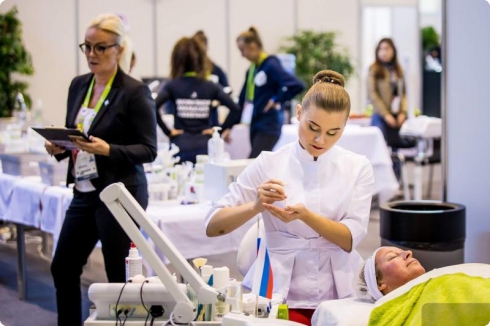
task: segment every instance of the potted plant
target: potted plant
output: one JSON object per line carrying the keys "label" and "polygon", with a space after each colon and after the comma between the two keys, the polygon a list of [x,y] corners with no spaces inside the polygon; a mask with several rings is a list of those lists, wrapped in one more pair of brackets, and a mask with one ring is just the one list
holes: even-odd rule
{"label": "potted plant", "polygon": [[347,50],[339,46],[336,42],[337,32],[317,32],[309,30],[304,30],[286,39],[286,44],[280,47],[280,51],[292,54],[296,57],[295,75],[303,81],[307,87],[311,86],[312,78],[318,71],[326,69],[333,70],[343,75],[346,81],[354,74],[354,68],[351,62],[350,56]]}
{"label": "potted plant", "polygon": [[22,93],[27,107],[30,107],[31,101],[29,95],[25,93],[29,84],[16,80],[13,75],[15,74],[32,75],[34,71],[32,64],[32,60],[30,55],[24,47],[22,40],[22,26],[20,21],[17,17],[18,12],[16,6],[6,13],[0,15],[0,117],[12,117],[16,106],[16,98],[18,93]]}

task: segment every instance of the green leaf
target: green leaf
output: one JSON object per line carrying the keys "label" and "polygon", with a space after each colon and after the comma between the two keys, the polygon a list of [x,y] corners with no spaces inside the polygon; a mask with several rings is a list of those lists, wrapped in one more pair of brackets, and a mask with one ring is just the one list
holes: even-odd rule
{"label": "green leaf", "polygon": [[26,50],[22,41],[22,26],[21,21],[17,18],[18,10],[14,7],[6,13],[0,15],[0,117],[5,117],[12,116],[16,104],[15,99],[18,92],[22,92],[25,100],[28,107],[30,107],[31,101],[29,94],[26,93],[28,87],[27,83],[17,81],[13,80],[13,73],[28,75],[32,75],[34,72],[31,55]]}

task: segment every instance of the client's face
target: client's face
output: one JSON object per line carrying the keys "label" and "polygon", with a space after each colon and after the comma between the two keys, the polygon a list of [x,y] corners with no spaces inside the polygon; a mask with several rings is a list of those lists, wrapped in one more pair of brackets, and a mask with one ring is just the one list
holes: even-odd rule
{"label": "client's face", "polygon": [[385,295],[421,275],[425,273],[425,269],[421,265],[417,259],[413,258],[411,251],[407,251],[394,247],[382,247],[377,251],[375,260],[377,268],[381,273],[381,277],[377,280],[379,290]]}

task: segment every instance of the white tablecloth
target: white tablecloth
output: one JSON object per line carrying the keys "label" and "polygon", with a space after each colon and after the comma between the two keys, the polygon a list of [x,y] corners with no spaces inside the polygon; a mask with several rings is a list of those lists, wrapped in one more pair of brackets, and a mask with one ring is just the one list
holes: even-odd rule
{"label": "white tablecloth", "polygon": [[[373,166],[374,174],[375,178],[374,193],[379,195],[379,202],[383,203],[389,200],[396,192],[399,186],[392,168],[392,162],[387,145],[379,128],[375,127],[362,127],[358,125],[348,123],[342,136],[336,144],[352,152],[366,156],[370,161]],[[249,131],[249,127],[245,125],[235,125],[231,132],[231,142],[225,145],[225,150],[229,152],[232,159],[240,159],[247,158],[250,152]],[[281,136],[273,150],[275,150],[289,143],[296,141],[298,136],[298,124],[283,125]]]}
{"label": "white tablecloth", "polygon": [[[205,230],[204,219],[212,204],[184,205],[180,205],[177,203],[155,202],[150,204],[147,210],[148,215],[152,219],[186,259],[204,257],[236,251],[244,235],[254,222],[254,219],[248,222],[238,229],[226,235],[210,238],[206,236]],[[164,256],[161,252],[157,251],[160,257],[167,263]]]}
{"label": "white tablecloth", "polygon": [[[39,178],[29,178],[14,177],[4,174],[0,174],[0,200],[5,203],[5,209],[0,218],[12,222],[37,227],[43,231],[52,234],[56,245],[65,216],[66,211],[72,199],[72,189],[56,186],[47,186],[39,182]],[[208,238],[205,233],[204,218],[211,206],[210,204],[192,205],[182,205],[177,201],[169,201],[167,202],[151,202],[146,211],[148,215],[177,248],[186,259],[226,253],[237,250],[243,236],[254,221],[251,221],[228,235],[212,238]]]}
{"label": "white tablecloth", "polygon": [[40,177],[28,177],[24,178],[20,178],[14,182],[10,200],[5,212],[5,217],[8,221],[38,228],[40,227],[41,209],[41,198],[47,186],[47,185],[40,183]]}

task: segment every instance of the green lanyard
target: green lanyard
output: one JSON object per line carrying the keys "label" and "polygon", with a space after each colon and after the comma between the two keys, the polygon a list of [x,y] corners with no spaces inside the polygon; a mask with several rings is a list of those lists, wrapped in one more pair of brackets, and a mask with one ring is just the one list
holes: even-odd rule
{"label": "green lanyard", "polygon": [[258,65],[252,64],[250,67],[247,79],[246,88],[246,100],[249,102],[253,102],[254,98],[254,94],[255,88],[254,79],[256,74],[256,70],[268,56],[265,52],[262,52],[260,56],[258,61]]}
{"label": "green lanyard", "polygon": [[[95,115],[96,114],[97,114],[111,89],[114,78],[116,74],[114,74],[110,79],[106,85],[104,90],[94,108]],[[95,78],[92,78],[91,82],[83,103],[83,107],[88,108],[95,81]],[[77,129],[81,130],[83,133],[83,123],[78,123],[77,125]]]}
{"label": "green lanyard", "polygon": [[196,77],[197,75],[197,73],[193,71],[188,71],[190,72],[186,72],[182,75],[185,77]]}

